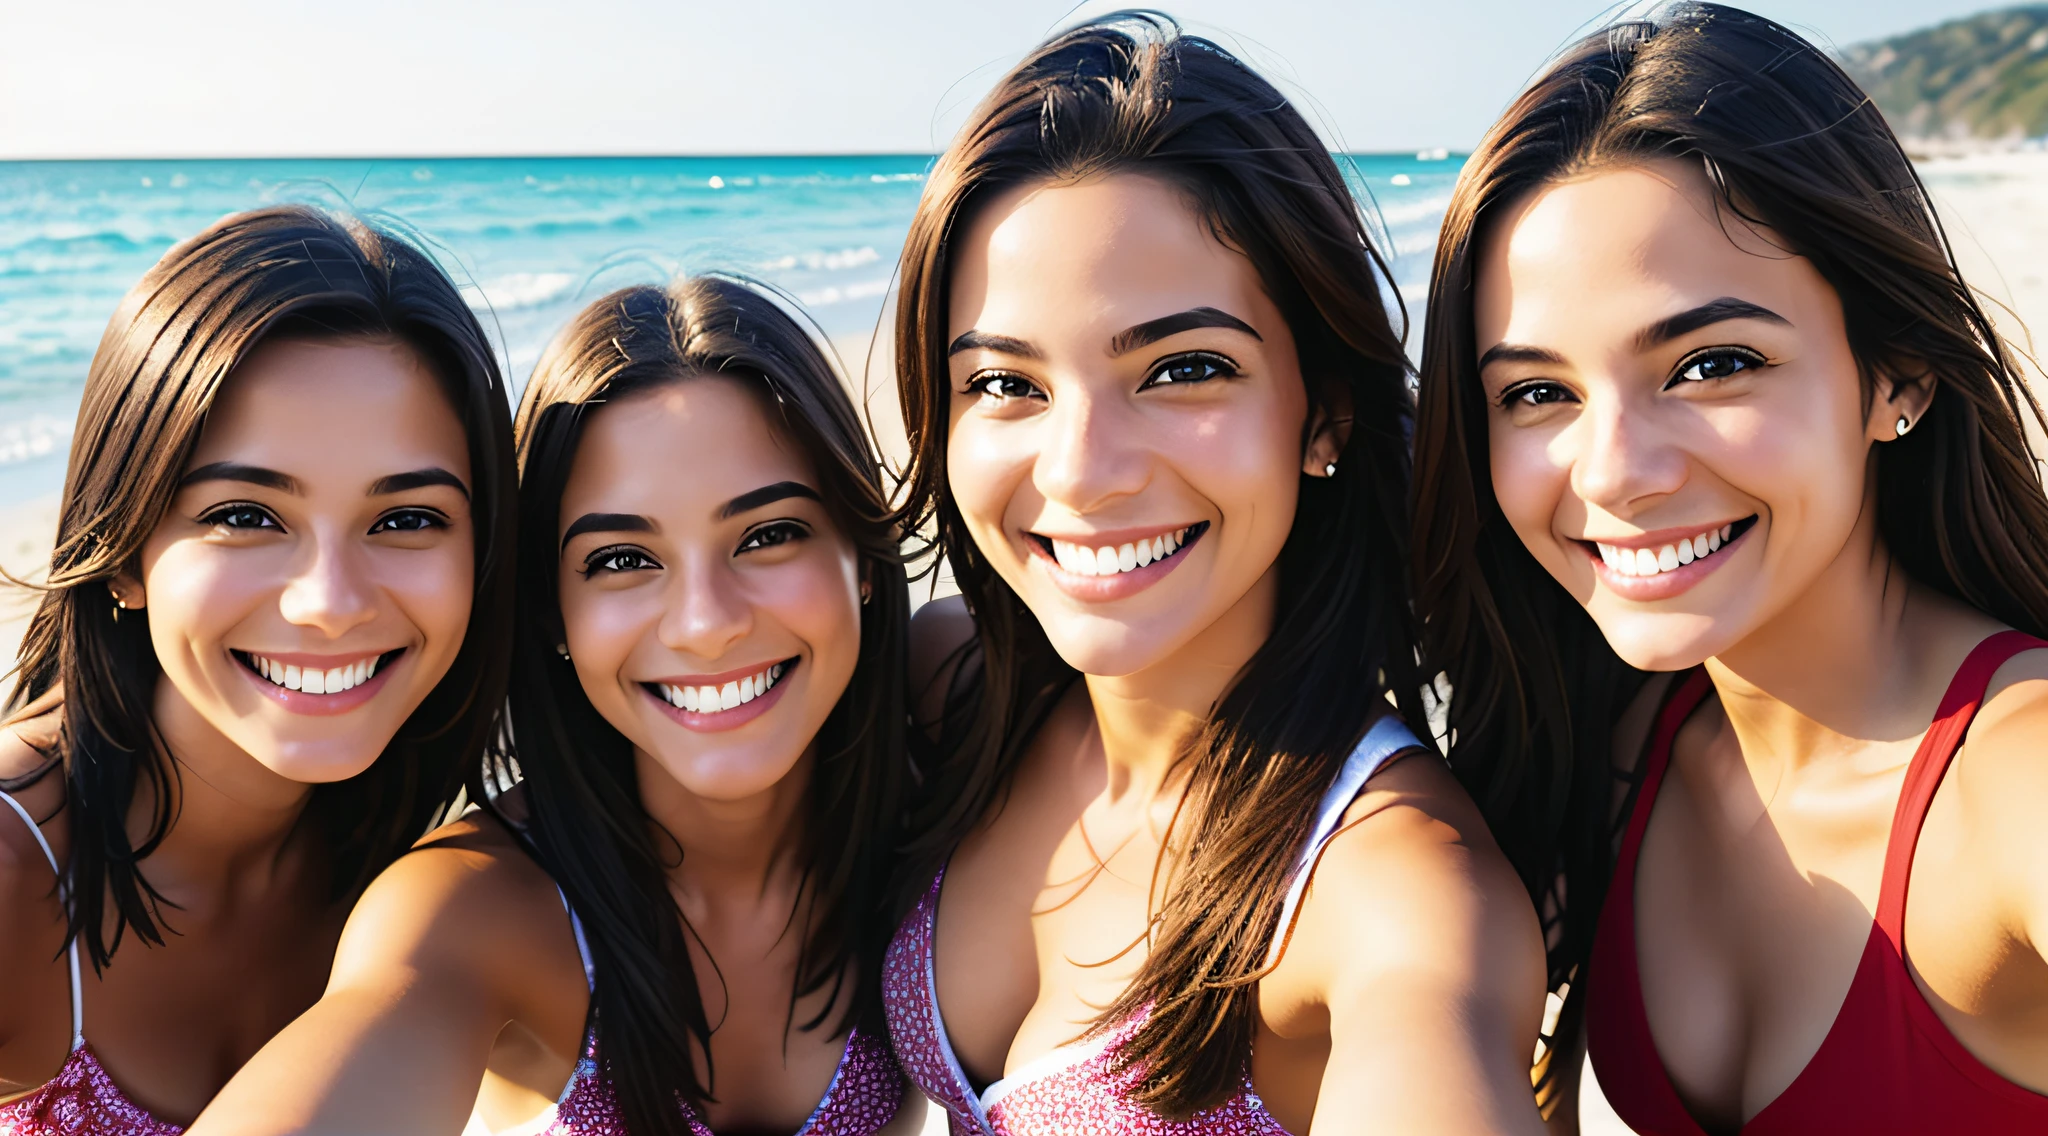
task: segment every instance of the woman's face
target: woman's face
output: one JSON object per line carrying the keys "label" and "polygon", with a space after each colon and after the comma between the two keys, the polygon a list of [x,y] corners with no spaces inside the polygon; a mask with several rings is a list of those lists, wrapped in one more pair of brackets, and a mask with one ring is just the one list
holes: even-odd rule
{"label": "woman's face", "polygon": [[238,366],[218,396],[167,515],[144,545],[140,578],[116,583],[136,618],[145,618],[165,680],[156,689],[157,724],[176,745],[209,729],[291,782],[320,783],[345,779],[366,770],[447,671],[462,644],[474,596],[474,546],[468,450],[463,425],[435,377],[411,349],[393,342],[276,341],[260,346]]}
{"label": "woman's face", "polygon": [[560,602],[570,660],[586,695],[607,720],[687,791],[701,798],[735,802],[771,789],[796,767],[848,685],[860,654],[861,579],[857,550],[831,519],[820,499],[817,473],[768,418],[759,392],[733,379],[698,375],[602,405],[584,427],[560,508]]}
{"label": "woman's face", "polygon": [[1537,190],[1496,221],[1480,250],[1475,306],[1476,349],[1487,399],[1493,488],[1506,518],[1539,563],[1584,604],[1620,657],[1638,668],[1674,671],[1728,651],[1807,594],[1832,564],[1873,548],[1872,443],[1892,439],[1902,411],[1917,421],[1927,391],[1906,388],[1895,403],[1884,380],[1868,406],[1837,295],[1808,260],[1787,253],[1724,208],[1695,168],[1672,161],[1607,171]]}
{"label": "woman's face", "polygon": [[1036,616],[1063,659],[1087,674],[1114,676],[1137,673],[1168,657],[1233,613],[1256,642],[1270,627],[1274,565],[1294,521],[1300,475],[1336,458],[1322,436],[1303,454],[1308,401],[1290,330],[1246,257],[1221,243],[1178,191],[1147,177],[1119,175],[1071,184],[1019,188],[989,202],[959,238],[948,305],[951,397],[947,467],[951,491],[979,551]]}

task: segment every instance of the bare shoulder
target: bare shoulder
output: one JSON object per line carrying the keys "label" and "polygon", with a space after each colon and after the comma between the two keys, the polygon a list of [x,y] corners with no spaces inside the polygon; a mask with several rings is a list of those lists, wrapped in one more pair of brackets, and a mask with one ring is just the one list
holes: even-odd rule
{"label": "bare shoulder", "polygon": [[[4,790],[29,813],[60,859],[64,853],[66,835],[61,820],[65,784],[56,750],[60,715],[54,707],[0,727],[0,790]],[[12,809],[0,803],[0,904],[15,900],[21,888],[27,887],[39,896],[48,890],[51,880],[51,866],[35,836]]]}
{"label": "bare shoulder", "polygon": [[1298,947],[1329,961],[1322,968],[1333,986],[1347,985],[1346,972],[1369,984],[1390,973],[1427,976],[1487,998],[1497,995],[1540,1008],[1544,982],[1543,950],[1536,916],[1527,891],[1495,843],[1479,811],[1448,768],[1430,753],[1418,752],[1401,757],[1374,775],[1345,814],[1344,823],[1316,864],[1290,953]]}
{"label": "bare shoulder", "polygon": [[2039,839],[2039,818],[2048,808],[2048,727],[2048,650],[2031,650],[2012,657],[1995,672],[1954,766],[1945,779],[1945,787],[1952,784],[1964,813],[1965,831],[1992,845],[1978,850],[1993,863],[2020,867],[2028,885],[2048,901],[2048,850]]}
{"label": "bare shoulder", "polygon": [[385,981],[398,972],[458,973],[467,980],[481,980],[509,997],[535,974],[567,970],[581,986],[581,974],[562,901],[552,880],[490,812],[475,810],[432,833],[380,875],[365,892],[350,915],[335,961],[335,980]]}
{"label": "bare shoulder", "polygon": [[910,620],[907,663],[910,697],[920,723],[934,729],[943,715],[947,695],[977,633],[976,625],[963,596],[955,595],[926,602]]}

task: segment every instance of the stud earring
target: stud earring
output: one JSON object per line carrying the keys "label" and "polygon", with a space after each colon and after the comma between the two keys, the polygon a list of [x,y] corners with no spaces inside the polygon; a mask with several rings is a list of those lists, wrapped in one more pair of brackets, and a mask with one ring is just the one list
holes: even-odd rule
{"label": "stud earring", "polygon": [[109,583],[109,592],[113,599],[113,620],[118,623],[122,612],[128,609],[125,601],[115,589],[113,585]]}
{"label": "stud earring", "polygon": [[571,658],[569,650],[564,642],[557,645],[557,652],[561,659],[566,661]]}
{"label": "stud earring", "polygon": [[867,605],[870,601],[872,597],[872,592],[871,585],[865,582],[861,585],[860,592],[860,601],[862,605]]}
{"label": "stud earring", "polygon": [[1897,436],[1902,437],[1908,433],[1912,427],[1912,423],[1907,416],[1902,415],[1897,421],[1895,428]]}
{"label": "stud earring", "polygon": [[1324,474],[1325,478],[1334,477],[1337,467],[1334,461],[1326,464],[1324,468]]}

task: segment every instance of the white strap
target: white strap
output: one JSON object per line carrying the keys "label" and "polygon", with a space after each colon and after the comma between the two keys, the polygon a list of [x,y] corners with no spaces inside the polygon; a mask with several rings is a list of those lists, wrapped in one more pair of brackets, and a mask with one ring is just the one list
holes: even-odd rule
{"label": "white strap", "polygon": [[1345,761],[1319,805],[1317,820],[1309,839],[1296,859],[1267,962],[1269,966],[1276,962],[1311,876],[1311,868],[1324,845],[1335,835],[1347,810],[1373,774],[1393,755],[1421,744],[1399,717],[1389,714],[1379,719],[1368,731]]}
{"label": "white strap", "polygon": [[[60,900],[64,901],[68,912],[68,885],[61,867],[50,845],[32,816],[20,802],[6,792],[0,792],[0,799],[20,817],[38,844],[57,877]],[[83,1044],[82,1023],[82,989],[77,939],[73,936],[67,946],[69,971],[72,1037],[72,1048],[76,1049]]]}
{"label": "white strap", "polygon": [[569,917],[585,975],[588,989],[594,992],[594,965],[588,945],[584,927],[559,884],[557,884],[558,895]]}

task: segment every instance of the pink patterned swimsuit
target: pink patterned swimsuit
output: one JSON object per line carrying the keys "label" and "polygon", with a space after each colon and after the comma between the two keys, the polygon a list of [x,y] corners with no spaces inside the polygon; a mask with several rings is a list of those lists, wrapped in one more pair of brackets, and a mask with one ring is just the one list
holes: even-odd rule
{"label": "pink patterned swimsuit", "polygon": [[[885,1041],[856,1029],[851,1032],[835,1074],[815,1110],[795,1136],[870,1136],[892,1121],[903,1098],[904,1079]],[[494,1133],[474,1114],[463,1136],[627,1136],[614,1093],[600,1071],[596,1055],[597,1036],[594,1021],[585,1034],[582,1056],[554,1106],[531,1121]],[[588,983],[594,988],[594,969],[582,923],[564,898]],[[685,1106],[685,1116],[692,1136],[716,1136],[695,1110]]]}
{"label": "pink patterned swimsuit", "polygon": [[[180,1136],[183,1127],[161,1122],[126,1098],[94,1055],[82,1032],[82,994],[77,942],[75,937],[68,946],[72,1040],[70,1052],[56,1076],[42,1087],[0,1106],[0,1136]],[[62,884],[63,872],[51,848],[29,812],[10,795],[0,791],[0,801],[12,809],[27,825]]]}
{"label": "pink patterned swimsuit", "polygon": [[[1142,1018],[1073,1045],[1060,1047],[976,1092],[953,1051],[938,1002],[935,975],[935,919],[944,878],[943,869],[895,936],[885,957],[883,980],[886,1015],[894,1051],[913,1084],[948,1112],[952,1136],[1288,1136],[1254,1091],[1247,1066],[1243,1087],[1230,1099],[1181,1121],[1170,1121],[1127,1100],[1130,1072],[1119,1077],[1112,1063],[1114,1047],[1134,1031]],[[1310,841],[1298,856],[1278,926],[1287,927],[1308,883],[1310,865],[1370,776],[1391,757],[1420,744],[1409,730],[1392,716],[1378,720],[1351,754],[1323,798]]]}

